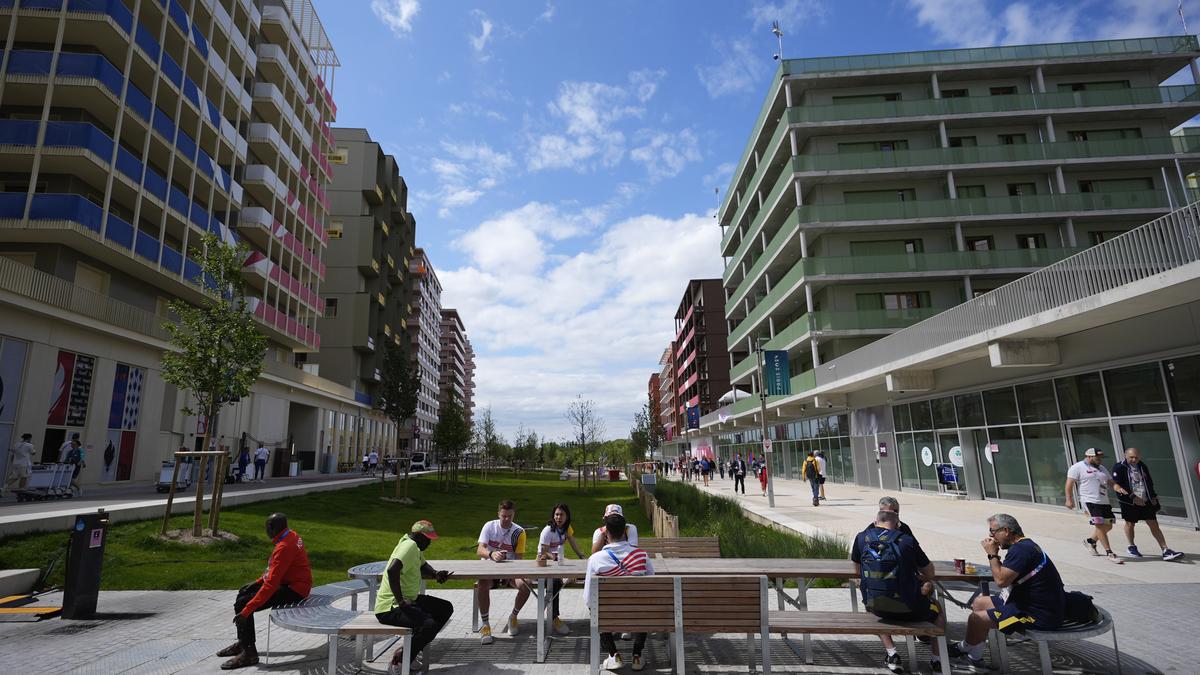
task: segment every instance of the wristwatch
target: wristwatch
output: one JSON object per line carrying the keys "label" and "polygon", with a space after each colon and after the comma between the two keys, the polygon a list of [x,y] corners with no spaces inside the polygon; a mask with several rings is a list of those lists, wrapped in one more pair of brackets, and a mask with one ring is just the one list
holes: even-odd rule
{"label": "wristwatch", "polygon": [[999,560],[1002,558],[997,554],[990,554],[986,557],[989,561],[993,559],[995,559]]}

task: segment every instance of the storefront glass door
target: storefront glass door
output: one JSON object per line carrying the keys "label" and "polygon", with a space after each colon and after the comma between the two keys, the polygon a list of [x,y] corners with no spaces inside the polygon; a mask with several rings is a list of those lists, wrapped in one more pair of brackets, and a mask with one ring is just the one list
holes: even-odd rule
{"label": "storefront glass door", "polygon": [[1121,448],[1136,447],[1140,452],[1142,461],[1147,465],[1154,482],[1154,486],[1159,498],[1162,509],[1159,513],[1164,516],[1184,518],[1188,516],[1179,475],[1179,467],[1184,465],[1181,458],[1177,461],[1168,420],[1129,423],[1120,423],[1116,425],[1121,441]]}

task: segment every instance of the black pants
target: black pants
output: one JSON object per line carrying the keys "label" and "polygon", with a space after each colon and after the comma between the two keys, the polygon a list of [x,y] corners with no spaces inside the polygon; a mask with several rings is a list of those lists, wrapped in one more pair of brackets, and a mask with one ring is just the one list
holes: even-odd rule
{"label": "black pants", "polygon": [[735,484],[734,492],[737,493],[739,484],[741,486],[741,490],[742,494],[745,494],[745,474],[735,474],[734,478]]}
{"label": "black pants", "polygon": [[[278,606],[296,603],[305,598],[287,586],[283,586],[256,611]],[[237,623],[237,640],[244,647],[252,647],[256,643],[253,613],[243,621]],[[246,605],[258,592],[262,585],[261,582],[256,581],[239,589],[235,602],[235,613],[240,614]]]}
{"label": "black pants", "polygon": [[552,616],[557,619],[560,615],[559,606],[559,596],[564,584],[562,579],[552,579],[551,582],[552,606]]}
{"label": "black pants", "polygon": [[419,595],[408,605],[395,607],[387,612],[375,614],[377,618],[382,624],[404,627],[413,629],[411,653],[406,655],[410,662],[425,648],[444,627],[453,613],[453,605],[449,601],[426,595]]}
{"label": "black pants", "polygon": [[257,480],[263,479],[264,477],[266,465],[266,461],[260,460],[256,460],[254,464],[254,479]]}
{"label": "black pants", "polygon": [[[601,649],[610,656],[618,652],[613,633],[606,633],[602,632],[600,635]],[[647,639],[647,633],[642,632],[634,634],[634,642],[632,654],[636,656],[641,655]]]}

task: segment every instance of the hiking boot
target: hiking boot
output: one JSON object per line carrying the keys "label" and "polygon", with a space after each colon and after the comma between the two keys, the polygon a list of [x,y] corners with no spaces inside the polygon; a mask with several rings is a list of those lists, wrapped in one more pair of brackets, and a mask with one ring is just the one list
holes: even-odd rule
{"label": "hiking boot", "polygon": [[1135,545],[1131,545],[1126,549],[1131,557],[1139,558],[1144,557]]}
{"label": "hiking boot", "polygon": [[1085,547],[1091,551],[1094,556],[1099,556],[1101,555],[1097,548],[1097,543],[1095,539],[1089,538],[1085,538],[1084,543]]}
{"label": "hiking boot", "polygon": [[221,664],[221,670],[231,670],[256,665],[260,662],[255,646],[247,646],[243,648],[242,652],[233,658]]}
{"label": "hiking boot", "polygon": [[556,616],[553,621],[553,632],[558,635],[564,636],[569,634],[570,630],[563,620]]}
{"label": "hiking boot", "polygon": [[481,644],[484,645],[492,644],[494,640],[492,635],[490,625],[485,624],[480,628],[481,640]]}
{"label": "hiking boot", "polygon": [[1171,561],[1179,559],[1183,557],[1183,553],[1174,551],[1169,548],[1165,548],[1167,549],[1163,549],[1162,556],[1163,561]]}
{"label": "hiking boot", "polygon": [[889,671],[895,673],[900,673],[904,672],[903,662],[899,654],[897,653],[886,656],[884,664]]}
{"label": "hiking boot", "polygon": [[239,655],[244,650],[240,642],[234,642],[229,646],[215,653],[217,657],[231,657]]}

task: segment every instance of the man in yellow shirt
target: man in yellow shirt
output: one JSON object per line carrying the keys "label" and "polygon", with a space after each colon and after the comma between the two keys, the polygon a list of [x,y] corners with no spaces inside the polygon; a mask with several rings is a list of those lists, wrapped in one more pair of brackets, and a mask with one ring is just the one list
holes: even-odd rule
{"label": "man in yellow shirt", "polygon": [[[411,628],[413,632],[411,643],[412,654],[408,655],[411,673],[418,674],[425,671],[425,664],[418,656],[447,623],[453,612],[453,603],[420,593],[421,576],[435,579],[441,585],[452,573],[444,570],[436,571],[425,561],[424,552],[438,536],[432,524],[427,520],[420,520],[413,524],[410,533],[402,536],[389,558],[376,599],[374,611],[380,623]],[[389,675],[395,675],[401,672],[404,655],[402,646],[394,654],[388,671]]]}

